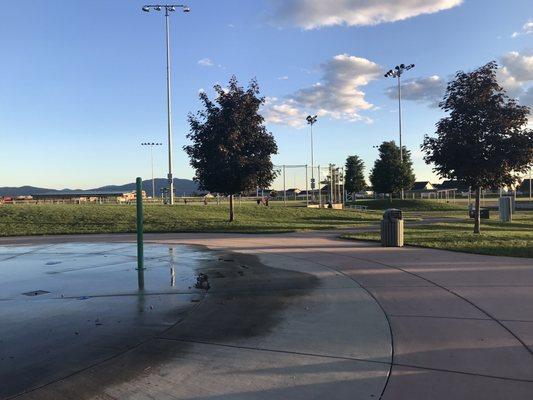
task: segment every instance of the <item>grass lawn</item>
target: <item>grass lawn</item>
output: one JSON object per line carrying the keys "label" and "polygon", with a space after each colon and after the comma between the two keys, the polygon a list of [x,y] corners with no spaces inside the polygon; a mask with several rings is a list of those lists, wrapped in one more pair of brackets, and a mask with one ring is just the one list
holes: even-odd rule
{"label": "grass lawn", "polygon": [[467,206],[464,204],[458,204],[448,203],[432,200],[421,200],[405,199],[407,200],[393,199],[392,203],[389,199],[378,199],[374,200],[358,200],[354,203],[357,205],[366,206],[371,210],[385,210],[389,208],[395,208],[400,209],[403,211],[453,211],[466,210]]}
{"label": "grass lawn", "polygon": [[[458,221],[433,223],[428,225],[410,226],[405,227],[405,244],[434,248],[482,254],[522,257],[533,257],[533,212],[518,212],[513,217],[513,223],[501,223],[497,219],[489,220],[482,220],[481,229],[481,235],[473,235],[473,221],[468,219]],[[346,234],[341,237],[348,239],[367,240],[379,240],[379,231]]]}
{"label": "grass lawn", "polygon": [[[363,212],[322,209],[308,209],[304,207],[283,207],[279,206],[261,207],[254,204],[236,205],[236,222],[228,223],[228,205],[191,205],[169,206],[151,205],[145,206],[145,232],[181,232],[185,231],[198,232],[285,232],[298,230],[327,229],[368,225],[375,224],[381,217],[381,213],[371,211]],[[76,205],[57,204],[53,205],[0,205],[0,236],[90,233],[120,233],[135,232],[135,205]]]}

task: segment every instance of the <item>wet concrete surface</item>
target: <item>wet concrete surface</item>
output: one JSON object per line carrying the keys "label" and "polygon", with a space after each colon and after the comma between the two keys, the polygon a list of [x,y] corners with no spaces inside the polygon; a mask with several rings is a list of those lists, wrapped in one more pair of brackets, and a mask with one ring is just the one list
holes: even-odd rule
{"label": "wet concrete surface", "polygon": [[[209,250],[199,245],[147,245],[143,290],[138,290],[135,245],[128,243],[93,243],[89,242],[0,247],[0,398],[48,399],[193,398],[195,394],[219,399],[258,398],[325,398],[335,385],[334,399],[343,399],[356,392],[363,398],[377,398],[383,389],[390,367],[390,338],[386,320],[378,305],[355,283],[333,274],[322,276],[316,271],[307,272],[291,265],[267,266],[254,254],[229,251],[225,249]],[[251,386],[248,376],[254,376]]]}
{"label": "wet concrete surface", "polygon": [[71,243],[48,246],[9,246],[0,248],[0,397],[5,398],[43,385],[103,361],[135,347],[180,321],[205,295],[205,291],[194,287],[198,274],[218,262],[216,255],[192,246],[167,246],[153,245],[145,247],[146,269],[144,273],[144,289],[139,289],[134,244],[104,244]]}

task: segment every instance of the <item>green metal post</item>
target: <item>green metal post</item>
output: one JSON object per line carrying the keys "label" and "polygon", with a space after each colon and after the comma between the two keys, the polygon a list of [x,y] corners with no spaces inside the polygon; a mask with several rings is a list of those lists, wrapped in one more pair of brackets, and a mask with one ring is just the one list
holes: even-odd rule
{"label": "green metal post", "polygon": [[144,289],[144,260],[143,237],[143,208],[142,185],[142,180],[139,176],[136,180],[136,217],[137,239],[137,245],[138,277],[139,289]]}

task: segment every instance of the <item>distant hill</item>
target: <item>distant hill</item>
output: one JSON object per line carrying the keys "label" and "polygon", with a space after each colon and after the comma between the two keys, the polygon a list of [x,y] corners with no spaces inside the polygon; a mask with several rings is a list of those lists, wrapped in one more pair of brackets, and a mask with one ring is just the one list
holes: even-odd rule
{"label": "distant hill", "polygon": [[[57,190],[30,186],[12,187],[0,187],[0,196],[25,196],[37,194],[48,193],[90,192],[101,191],[112,192],[131,191],[135,190],[136,186],[135,182],[134,182],[122,185],[109,185],[85,190],[65,189]],[[177,196],[186,195],[190,195],[196,192],[199,192],[197,184],[191,180],[187,179],[182,179],[174,178],[174,188]],[[161,189],[167,186],[167,180],[163,178],[155,178],[155,189],[156,195],[161,195]],[[153,196],[152,191],[152,180],[145,180],[143,183],[143,188],[146,192],[148,196]]]}

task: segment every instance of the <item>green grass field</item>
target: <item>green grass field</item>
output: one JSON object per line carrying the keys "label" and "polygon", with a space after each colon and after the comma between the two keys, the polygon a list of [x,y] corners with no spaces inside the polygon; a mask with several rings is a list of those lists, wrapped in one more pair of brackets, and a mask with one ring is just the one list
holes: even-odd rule
{"label": "green grass field", "polygon": [[[167,207],[169,206],[145,206],[145,232],[247,232],[251,233],[270,232],[284,232],[300,230],[325,229],[360,226],[374,224],[380,219],[381,213],[372,211],[362,212],[349,211],[308,209],[304,207],[284,207],[278,206],[260,207],[255,204],[236,205],[236,222],[228,223],[228,205],[194,205]],[[64,234],[85,233],[120,233],[135,232],[135,205],[75,205],[55,204],[53,205],[0,205],[0,236]]]}
{"label": "green grass field", "polygon": [[396,208],[405,211],[451,211],[466,210],[467,206],[466,204],[455,204],[432,200],[406,199],[407,200],[393,199],[392,203],[389,199],[377,199],[375,200],[357,200],[354,204],[362,206],[366,206],[371,210],[384,210],[390,208]]}
{"label": "green grass field", "polygon": [[[405,244],[441,249],[483,254],[520,257],[533,257],[533,212],[518,212],[513,217],[513,223],[502,223],[495,219],[489,220],[482,220],[481,235],[473,235],[473,221],[468,219],[451,222],[440,222],[427,225],[409,226],[405,227]],[[345,239],[372,240],[379,240],[379,232],[361,232],[342,235]]]}

